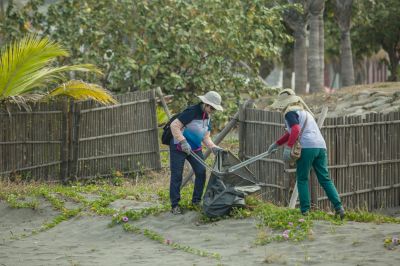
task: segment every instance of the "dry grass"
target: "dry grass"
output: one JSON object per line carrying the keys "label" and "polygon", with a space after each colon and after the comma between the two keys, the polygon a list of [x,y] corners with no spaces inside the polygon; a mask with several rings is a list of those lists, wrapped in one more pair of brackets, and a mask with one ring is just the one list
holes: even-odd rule
{"label": "dry grass", "polygon": [[[330,109],[335,107],[337,103],[339,98],[349,94],[354,95],[364,91],[367,92],[381,92],[386,93],[390,95],[397,91],[400,91],[400,82],[383,82],[381,83],[365,84],[357,85],[346,87],[336,90],[332,93],[325,93],[325,92],[303,95],[301,96],[311,109],[317,113],[320,108],[324,105],[329,105]],[[269,110],[269,106],[275,98],[275,96],[267,96],[261,98],[256,101],[257,108]]]}
{"label": "dry grass", "polygon": [[362,91],[369,91],[369,92],[373,91],[392,92],[396,91],[400,91],[400,82],[382,82],[380,83],[364,84],[351,86],[342,88],[343,89],[338,90],[334,93],[340,94],[357,93],[358,93]]}

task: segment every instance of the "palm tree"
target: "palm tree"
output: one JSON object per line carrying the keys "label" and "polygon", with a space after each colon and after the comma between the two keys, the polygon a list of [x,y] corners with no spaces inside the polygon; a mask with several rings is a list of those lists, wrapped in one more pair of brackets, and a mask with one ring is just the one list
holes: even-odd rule
{"label": "palm tree", "polygon": [[309,15],[310,33],[309,37],[308,62],[309,76],[310,88],[310,92],[319,92],[324,91],[323,81],[324,65],[324,54],[323,56],[324,48],[323,13],[325,6],[325,0],[311,0],[307,2],[308,6]]}
{"label": "palm tree", "polygon": [[[307,53],[306,40],[307,42],[306,26],[307,22],[305,14],[296,9],[292,8],[284,12],[284,19],[286,23],[293,31],[293,35],[295,39],[294,46],[294,61],[295,83],[295,89],[296,93],[301,94],[306,94],[307,78]],[[305,5],[305,0],[289,0],[289,3],[295,3],[303,5],[304,12],[307,12]]]}
{"label": "palm tree", "polygon": [[354,85],[354,69],[353,64],[351,44],[350,33],[351,24],[352,8],[353,0],[335,0],[335,16],[340,29],[341,36],[340,41],[340,56],[341,76],[342,86],[349,86]]}
{"label": "palm tree", "polygon": [[[103,104],[112,104],[117,102],[108,91],[97,85],[83,82],[84,81],[72,80],[67,82],[64,74],[73,71],[93,72],[101,75],[101,71],[91,64],[83,64],[67,66],[51,66],[57,57],[66,57],[70,54],[59,44],[51,41],[47,38],[40,38],[36,35],[30,35],[19,41],[15,41],[4,48],[1,53],[0,62],[0,102],[12,102],[23,105],[27,108],[26,101],[37,101],[51,97],[62,96],[68,96],[79,100],[92,99]],[[48,88],[53,86],[56,88],[52,90]],[[60,85],[56,86],[61,82],[65,82]]]}

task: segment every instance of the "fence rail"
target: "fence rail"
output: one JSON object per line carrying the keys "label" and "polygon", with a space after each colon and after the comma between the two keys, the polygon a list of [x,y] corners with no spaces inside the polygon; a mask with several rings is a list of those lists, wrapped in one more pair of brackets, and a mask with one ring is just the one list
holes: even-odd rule
{"label": "fence rail", "polygon": [[48,180],[53,179],[64,179],[72,176],[82,178],[110,174],[114,169],[125,173],[148,169],[159,169],[161,165],[159,151],[158,134],[156,112],[156,99],[154,90],[146,92],[137,92],[116,96],[119,104],[111,106],[100,106],[93,102],[71,103],[65,102],[41,103],[33,105],[30,112],[19,110],[17,106],[12,106],[5,110],[0,110],[0,122],[2,126],[0,130],[0,175],[19,175]]}
{"label": "fence rail", "polygon": [[[349,208],[367,208],[371,210],[386,207],[400,206],[400,111],[388,114],[369,114],[364,116],[350,117],[326,118],[325,123],[321,130],[327,144],[330,175],[336,186],[344,204]],[[247,108],[241,110],[240,119],[240,152],[242,159],[250,158],[265,151],[268,146],[282,135],[284,122],[280,113]],[[282,162],[282,150],[277,153],[254,163],[250,167],[261,183],[272,184],[272,186],[264,187],[262,193],[265,200],[269,200],[279,204],[286,205],[289,201],[295,179],[295,167]],[[317,192],[318,208],[326,209],[330,208],[330,204],[322,188],[318,186]]]}

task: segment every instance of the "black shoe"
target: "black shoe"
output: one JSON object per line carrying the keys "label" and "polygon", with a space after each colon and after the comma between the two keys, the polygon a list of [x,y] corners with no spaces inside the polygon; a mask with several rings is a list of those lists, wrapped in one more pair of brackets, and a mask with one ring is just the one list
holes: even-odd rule
{"label": "black shoe", "polygon": [[175,215],[179,215],[182,214],[182,210],[181,210],[180,206],[176,206],[171,209],[171,213]]}
{"label": "black shoe", "polygon": [[343,207],[338,208],[340,209],[335,210],[335,216],[339,216],[341,220],[343,220],[345,216],[345,211]]}
{"label": "black shoe", "polygon": [[191,206],[194,210],[200,210],[201,209],[201,205],[200,202],[193,202],[192,201]]}

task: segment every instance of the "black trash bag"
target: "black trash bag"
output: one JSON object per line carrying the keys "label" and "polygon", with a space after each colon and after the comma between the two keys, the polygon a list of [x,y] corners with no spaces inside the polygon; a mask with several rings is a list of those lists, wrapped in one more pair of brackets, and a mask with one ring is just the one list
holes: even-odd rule
{"label": "black trash bag", "polygon": [[[241,162],[238,158],[229,151],[222,151],[217,154],[214,164],[213,169],[217,171],[212,171],[203,200],[203,211],[207,217],[213,218],[228,215],[233,207],[245,207],[245,196],[256,191],[260,190],[260,186],[258,186],[253,173],[246,167],[241,168],[232,173],[226,173],[228,168]],[[222,172],[223,174],[215,173],[217,172]]]}

